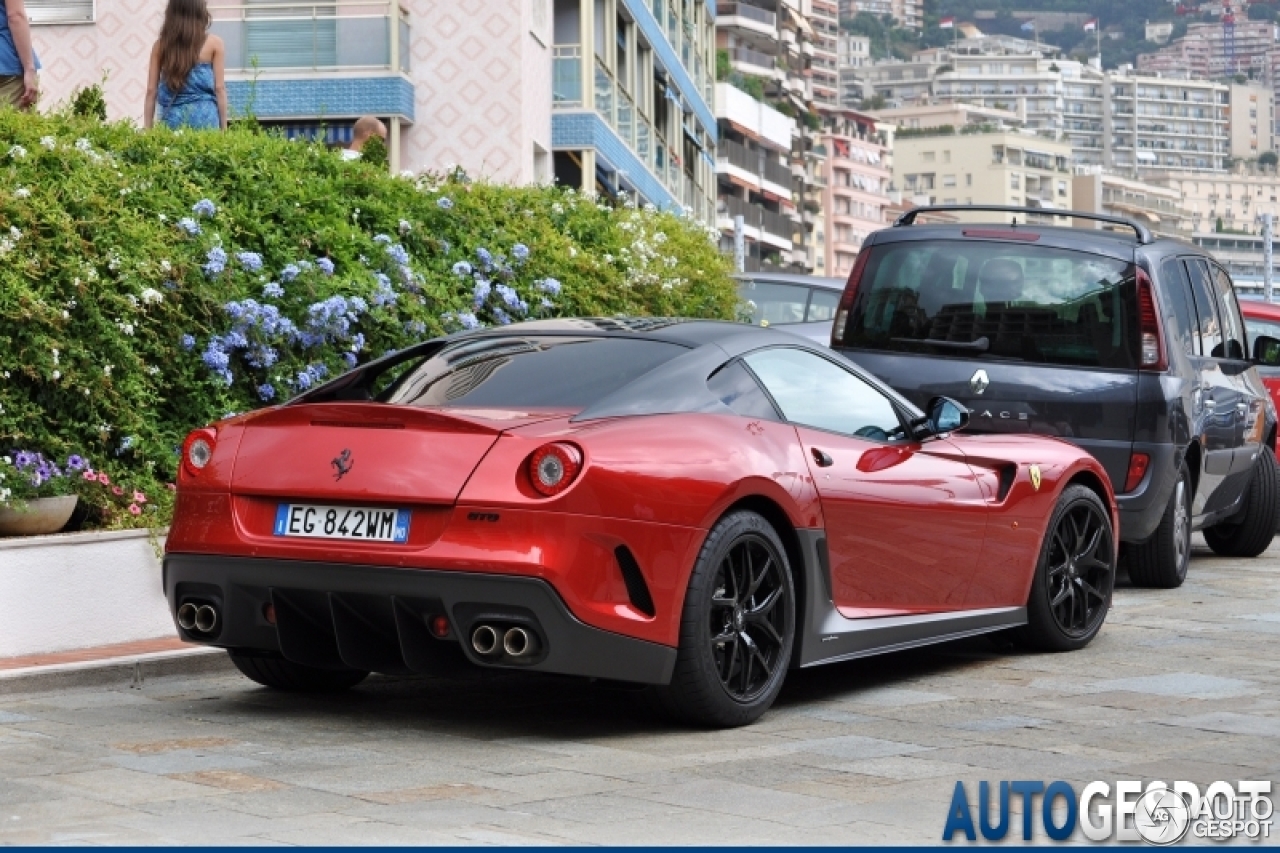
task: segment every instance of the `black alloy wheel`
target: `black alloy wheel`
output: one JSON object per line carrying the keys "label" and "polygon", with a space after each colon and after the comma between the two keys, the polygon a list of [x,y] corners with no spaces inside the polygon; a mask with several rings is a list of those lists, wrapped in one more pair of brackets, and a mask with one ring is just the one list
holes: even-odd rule
{"label": "black alloy wheel", "polygon": [[1078,502],[1062,514],[1051,533],[1047,579],[1049,606],[1058,627],[1066,635],[1075,638],[1090,635],[1106,615],[1114,580],[1114,546],[1109,521],[1099,507],[1089,502]]}
{"label": "black alloy wheel", "polygon": [[777,668],[784,665],[786,621],[791,586],[784,581],[780,560],[771,543],[758,534],[746,534],[736,541],[721,560],[714,582],[714,591],[710,601],[709,640],[713,660],[722,685],[731,698],[739,702],[752,702],[767,689]]}

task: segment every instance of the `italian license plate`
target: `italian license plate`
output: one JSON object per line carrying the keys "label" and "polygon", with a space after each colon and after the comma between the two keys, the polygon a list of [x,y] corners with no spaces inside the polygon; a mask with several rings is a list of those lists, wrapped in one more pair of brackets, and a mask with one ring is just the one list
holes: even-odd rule
{"label": "italian license plate", "polygon": [[404,509],[295,504],[278,504],[273,533],[277,536],[334,539],[403,543],[407,541],[410,522],[410,510]]}

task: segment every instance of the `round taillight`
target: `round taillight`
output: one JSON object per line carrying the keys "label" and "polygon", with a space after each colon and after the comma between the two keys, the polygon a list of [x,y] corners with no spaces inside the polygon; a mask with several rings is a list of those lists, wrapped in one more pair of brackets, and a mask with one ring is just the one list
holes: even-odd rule
{"label": "round taillight", "polygon": [[540,493],[547,496],[553,496],[560,493],[572,483],[582,467],[582,455],[580,450],[573,445],[565,443],[552,443],[542,447],[533,453],[529,460],[529,476],[533,486]]}
{"label": "round taillight", "polygon": [[188,461],[193,468],[198,469],[203,469],[211,459],[212,449],[208,441],[202,438],[197,438],[190,445],[188,449]]}

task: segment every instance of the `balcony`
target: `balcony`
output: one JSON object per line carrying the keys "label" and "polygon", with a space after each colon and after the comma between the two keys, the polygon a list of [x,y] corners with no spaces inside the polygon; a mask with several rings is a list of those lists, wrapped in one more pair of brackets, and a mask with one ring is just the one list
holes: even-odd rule
{"label": "balcony", "polygon": [[222,38],[226,47],[226,68],[232,75],[262,71],[299,71],[330,72],[382,70],[407,74],[410,69],[410,26],[408,13],[395,2],[384,0],[334,0],[307,4],[259,3],[211,6],[211,33]]}
{"label": "balcony", "polygon": [[790,243],[795,226],[791,219],[783,214],[768,210],[759,204],[754,204],[736,197],[720,198],[717,203],[718,217],[731,219],[740,214],[744,219],[744,227],[756,228],[775,236],[781,240]]}
{"label": "balcony", "polygon": [[758,74],[762,73],[766,76],[771,76],[777,67],[775,59],[772,55],[746,47],[739,46],[728,49],[731,62],[749,66],[745,71]]}
{"label": "balcony", "polygon": [[776,13],[747,3],[721,2],[716,6],[717,26],[722,27],[734,26],[740,22],[725,20],[729,18],[738,18],[743,19],[743,23],[750,22],[746,25],[753,30],[762,31],[766,30],[776,32]]}

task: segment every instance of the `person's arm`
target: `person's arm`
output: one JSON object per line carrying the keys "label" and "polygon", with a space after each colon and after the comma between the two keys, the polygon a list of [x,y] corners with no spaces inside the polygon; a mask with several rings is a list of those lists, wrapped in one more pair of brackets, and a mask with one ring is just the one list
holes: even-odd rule
{"label": "person's arm", "polygon": [[143,124],[145,129],[151,129],[153,125],[158,89],[160,72],[159,65],[159,42],[153,45],[150,57],[147,86],[145,94]]}
{"label": "person's arm", "polygon": [[18,57],[22,65],[24,90],[17,106],[22,110],[35,104],[38,94],[38,80],[29,22],[26,13],[24,0],[6,0],[6,8],[8,23]]}
{"label": "person's arm", "polygon": [[215,93],[220,121],[220,128],[225,131],[228,125],[229,111],[227,93],[225,81],[225,46],[220,37],[212,36],[213,44],[212,64],[213,68]]}

